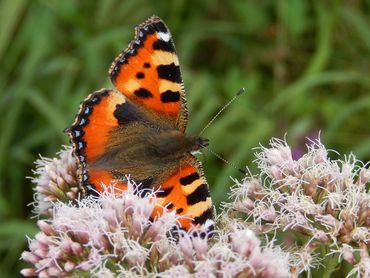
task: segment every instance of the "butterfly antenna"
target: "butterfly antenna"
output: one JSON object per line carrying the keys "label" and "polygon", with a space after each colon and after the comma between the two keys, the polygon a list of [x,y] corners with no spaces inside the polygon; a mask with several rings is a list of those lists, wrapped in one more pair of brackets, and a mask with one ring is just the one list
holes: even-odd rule
{"label": "butterfly antenna", "polygon": [[241,88],[232,99],[221,108],[218,112],[208,123],[202,130],[199,135],[201,135],[214,121],[233,101],[239,96],[245,92],[245,88]]}
{"label": "butterfly antenna", "polygon": [[207,146],[203,146],[204,149],[208,149],[207,150],[218,158],[225,163],[231,166],[232,167],[245,175],[248,173],[244,170],[235,166],[234,164],[227,160],[217,153]]}

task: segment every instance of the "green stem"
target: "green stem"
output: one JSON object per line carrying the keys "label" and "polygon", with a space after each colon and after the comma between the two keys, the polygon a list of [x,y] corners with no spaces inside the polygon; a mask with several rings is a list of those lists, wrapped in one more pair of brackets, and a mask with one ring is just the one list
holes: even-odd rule
{"label": "green stem", "polygon": [[338,260],[339,254],[333,254],[335,255],[328,256],[325,258],[324,265],[324,272],[322,277],[325,278],[330,278],[332,273],[337,269],[339,262],[338,264]]}

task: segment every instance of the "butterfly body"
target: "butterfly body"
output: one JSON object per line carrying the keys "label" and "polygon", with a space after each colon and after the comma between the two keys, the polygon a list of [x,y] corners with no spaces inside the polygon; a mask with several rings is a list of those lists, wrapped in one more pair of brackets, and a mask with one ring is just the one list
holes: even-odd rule
{"label": "butterfly body", "polygon": [[[191,153],[199,150],[208,144],[208,140],[197,136],[189,136],[175,129],[152,122],[149,117],[139,119],[140,113],[131,108],[124,111],[127,113],[135,113],[131,115],[126,113],[126,121],[128,116],[135,120],[128,124],[117,126],[111,133],[110,139],[105,148],[104,154],[91,164],[89,168],[103,170],[119,169],[123,173],[129,173],[131,178],[136,181],[141,182],[151,177],[151,182],[150,187],[156,190],[160,187],[160,181],[171,176],[178,169],[180,161],[185,158]],[[130,106],[134,107],[135,105],[131,103]],[[117,116],[120,121],[122,117]],[[128,106],[120,108],[126,109]]]}
{"label": "butterfly body", "polygon": [[200,163],[192,154],[208,144],[208,140],[198,136],[186,135],[187,115],[185,90],[182,81],[178,60],[169,30],[160,18],[154,16],[135,28],[135,38],[126,49],[116,58],[109,71],[111,79],[119,92],[113,90],[105,89],[92,93],[81,103],[80,110],[73,124],[67,131],[71,139],[81,172],[80,183],[86,192],[104,191],[104,185],[114,184],[117,188],[125,189],[127,175],[144,189],[149,188],[157,191],[158,205],[173,209],[180,215],[188,216],[190,218],[180,221],[183,228],[187,229],[194,225],[202,224],[213,217],[213,208],[207,184]]}

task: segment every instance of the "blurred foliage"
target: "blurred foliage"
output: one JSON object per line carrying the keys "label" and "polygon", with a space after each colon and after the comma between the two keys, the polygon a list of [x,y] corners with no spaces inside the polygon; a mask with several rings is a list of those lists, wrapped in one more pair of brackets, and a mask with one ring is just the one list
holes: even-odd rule
{"label": "blurred foliage", "polygon": [[[73,122],[79,103],[90,93],[103,87],[111,87],[107,72],[111,62],[133,37],[133,25],[140,23],[154,13],[163,18],[172,31],[180,60],[188,96],[190,115],[188,133],[198,133],[221,107],[243,86],[248,92],[236,100],[203,134],[210,139],[212,148],[238,167],[252,166],[254,147],[267,142],[271,136],[280,137],[287,133],[288,141],[296,148],[304,147],[304,138],[320,131],[324,144],[343,153],[353,152],[364,161],[370,160],[370,126],[366,124],[370,116],[370,1],[308,1],[304,0],[260,1],[184,1],[146,1],[128,0],[124,1],[106,0],[93,1],[21,0],[1,0],[0,5],[0,109],[1,113],[0,146],[0,273],[6,277],[17,277],[22,264],[18,259],[25,246],[24,233],[31,235],[37,230],[28,205],[32,200],[32,184],[24,177],[32,175],[33,162],[39,154],[52,157],[69,140],[62,131]],[[233,167],[223,163],[206,151],[202,158],[215,203],[225,200],[228,189],[233,183],[228,176],[243,177]]]}

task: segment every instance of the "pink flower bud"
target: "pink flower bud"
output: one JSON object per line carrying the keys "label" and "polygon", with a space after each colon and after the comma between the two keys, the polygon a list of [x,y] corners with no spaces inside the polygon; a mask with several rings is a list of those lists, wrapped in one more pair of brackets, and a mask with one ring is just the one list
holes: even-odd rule
{"label": "pink flower bud", "polygon": [[52,203],[58,200],[59,199],[55,196],[45,196],[43,199],[44,202]]}
{"label": "pink flower bud", "polygon": [[[37,191],[39,193],[43,194],[47,194],[49,193],[49,189],[48,186],[49,182],[47,181],[44,182],[44,183],[38,186],[35,187],[35,191]],[[38,183],[40,184],[40,182]]]}
{"label": "pink flower bud", "polygon": [[327,235],[323,231],[319,230],[316,229],[314,232],[314,233],[313,237],[318,240],[325,243],[329,242],[329,239]]}
{"label": "pink flower bud", "polygon": [[72,242],[71,245],[71,249],[74,255],[79,256],[81,256],[83,254],[84,250],[82,246],[80,246],[82,245],[76,242]]}
{"label": "pink flower bud", "polygon": [[39,278],[51,278],[51,277],[47,271],[45,270],[43,270],[39,272],[38,275]]}
{"label": "pink flower bud", "polygon": [[68,199],[72,200],[77,198],[75,193],[71,192],[67,192],[66,195]]}
{"label": "pink flower bud", "polygon": [[283,179],[283,176],[281,170],[278,166],[274,165],[273,164],[270,168],[270,171],[273,179],[276,179],[274,180],[279,181]]}
{"label": "pink flower bud", "polygon": [[49,267],[48,272],[48,274],[52,277],[60,277],[64,274],[63,273],[59,268],[55,267]]}
{"label": "pink flower bud", "polygon": [[193,247],[197,258],[200,260],[204,259],[208,250],[208,242],[206,238],[202,238],[198,236],[199,237],[193,237],[192,240]]}
{"label": "pink flower bud", "polygon": [[33,251],[40,249],[46,249],[47,251],[48,245],[44,244],[43,244],[40,242],[36,240],[32,240],[29,244],[30,250]]}
{"label": "pink flower bud", "polygon": [[33,252],[36,256],[40,257],[44,257],[47,256],[48,252],[48,249],[44,248],[39,248],[41,249],[37,249],[33,250]]}
{"label": "pink flower bud", "polygon": [[277,215],[275,209],[272,207],[270,207],[266,209],[261,216],[262,219],[266,221],[273,222],[274,222],[277,217]]}
{"label": "pink flower bud", "polygon": [[259,252],[259,246],[260,242],[259,240],[251,230],[238,230],[240,231],[236,231],[231,234],[231,242],[232,250],[243,256],[247,257],[251,256],[249,255],[256,250]]}
{"label": "pink flower bud", "polygon": [[33,268],[24,268],[26,269],[22,269],[20,272],[23,276],[28,277],[32,277],[37,275],[36,270]]}
{"label": "pink flower bud", "polygon": [[[65,176],[64,174],[64,179],[67,184],[72,185],[76,184],[76,179],[72,176],[68,174],[66,174]],[[73,189],[78,189],[76,188],[70,188]]]}
{"label": "pink flower bud", "polygon": [[140,253],[141,252],[137,252],[133,253],[130,253],[130,256],[126,256],[128,257],[126,258],[128,262],[131,266],[140,266],[144,265],[145,262],[147,258],[146,259],[146,254]]}
{"label": "pink flower bud", "polygon": [[91,268],[91,266],[89,262],[87,261],[85,261],[81,263],[76,266],[76,268],[81,270],[84,271],[89,271]]}
{"label": "pink flower bud", "polygon": [[64,270],[67,272],[72,272],[75,268],[76,264],[72,262],[68,261],[67,261],[64,266]]}
{"label": "pink flower bud", "polygon": [[344,244],[342,250],[342,254],[344,259],[351,264],[354,265],[356,264],[356,260],[354,255],[353,252],[354,251],[353,248],[346,244]]}
{"label": "pink flower bud", "polygon": [[69,240],[63,240],[61,244],[60,243],[60,247],[64,253],[71,253],[72,251],[71,245],[71,241]]}
{"label": "pink flower bud", "polygon": [[31,263],[34,264],[38,262],[39,262],[40,258],[34,254],[30,252],[26,251],[24,251],[23,253],[22,251],[21,257],[22,259]]}
{"label": "pink flower bud", "polygon": [[68,191],[68,188],[65,188],[66,186],[65,180],[60,176],[58,176],[56,180],[56,185],[61,189],[67,189]]}
{"label": "pink flower bud", "polygon": [[89,241],[89,232],[87,231],[74,231],[74,234],[78,242],[82,244],[87,244]]}
{"label": "pink flower bud", "polygon": [[114,230],[113,231],[115,230],[119,223],[117,220],[116,213],[113,209],[108,209],[104,210],[103,218],[108,222],[110,228]]}
{"label": "pink flower bud", "polygon": [[148,218],[146,218],[141,215],[137,215],[137,216],[132,218],[132,229],[131,231],[133,236],[137,237],[139,235],[144,231],[144,227],[145,228],[148,221]]}
{"label": "pink flower bud", "polygon": [[38,226],[44,234],[48,236],[55,235],[55,231],[52,226],[45,221],[44,220],[41,220],[37,221],[37,223]]}
{"label": "pink flower bud", "polygon": [[248,198],[245,198],[241,203],[240,201],[241,206],[245,208],[248,211],[250,211],[254,209],[255,207],[255,202]]}
{"label": "pink flower bud", "polygon": [[185,258],[190,259],[191,259],[194,251],[193,252],[193,248],[191,240],[189,236],[184,236],[180,238],[179,241],[178,245]]}
{"label": "pink flower bud", "polygon": [[101,235],[97,235],[96,239],[95,237],[95,242],[97,247],[102,249],[103,250],[109,250],[111,246],[109,242],[106,237],[106,235],[102,234]]}
{"label": "pink flower bud", "polygon": [[362,186],[366,184],[370,181],[370,170],[366,168],[361,168],[358,178],[357,183],[358,185]]}
{"label": "pink flower bud", "polygon": [[370,227],[370,200],[367,201],[368,204],[367,205],[365,200],[362,204],[361,202],[360,209],[358,215],[358,222],[364,226],[366,227]]}

